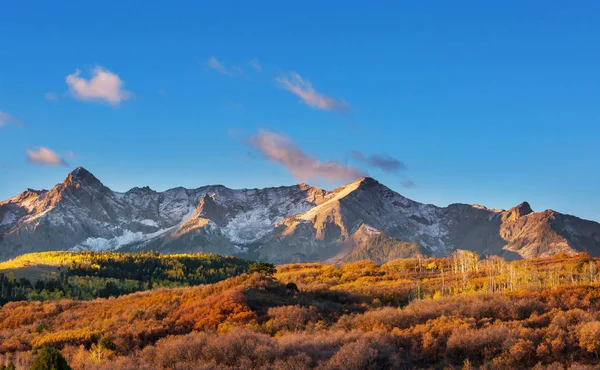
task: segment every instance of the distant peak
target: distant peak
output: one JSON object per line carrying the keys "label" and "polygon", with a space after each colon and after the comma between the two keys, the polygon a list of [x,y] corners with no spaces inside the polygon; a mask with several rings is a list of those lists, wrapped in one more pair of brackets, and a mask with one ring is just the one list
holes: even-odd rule
{"label": "distant peak", "polygon": [[362,177],[355,181],[360,182],[374,182],[378,183],[377,182],[374,178],[368,176]]}
{"label": "distant peak", "polygon": [[355,185],[356,183],[358,189],[367,190],[376,190],[378,191],[389,190],[387,187],[371,177],[363,177],[355,181]]}
{"label": "distant peak", "polygon": [[43,189],[39,190],[29,188],[28,187],[25,191],[18,195],[10,199],[10,201],[17,202],[23,201],[24,200],[30,198],[36,197],[47,192],[48,191]]}
{"label": "distant peak", "polygon": [[507,211],[505,215],[505,219],[514,220],[532,213],[534,212],[528,202],[522,202],[522,203],[514,207]]}
{"label": "distant peak", "polygon": [[357,184],[363,186],[368,186],[377,185],[381,184],[378,181],[371,177],[361,177],[350,184]]}
{"label": "distant peak", "polygon": [[83,167],[79,166],[69,173],[67,177],[64,182],[65,185],[83,184],[95,186],[103,186],[101,182],[90,172]]}
{"label": "distant peak", "polygon": [[131,189],[133,190],[137,190],[146,192],[153,191],[149,186],[145,186],[141,187],[135,187]]}
{"label": "distant peak", "polygon": [[352,182],[333,190],[333,193],[340,195],[348,194],[357,190],[366,191],[374,190],[379,191],[377,190],[388,189],[382,185],[376,180],[370,177],[362,177]]}
{"label": "distant peak", "polygon": [[71,175],[75,178],[80,177],[93,176],[91,173],[84,168],[80,166],[78,166],[72,171],[71,171],[70,175]]}
{"label": "distant peak", "polygon": [[470,204],[470,207],[476,209],[482,210],[494,213],[501,213],[505,211],[504,209],[497,209],[499,208],[491,209],[486,207],[486,206],[478,204]]}
{"label": "distant peak", "polygon": [[517,206],[512,209],[518,210],[521,215],[526,215],[532,213],[533,211],[529,203],[525,201],[526,202],[523,202]]}
{"label": "distant peak", "polygon": [[25,188],[27,189],[23,192],[25,193],[38,194],[38,195],[46,191],[44,189],[38,190],[30,188]]}
{"label": "distant peak", "polygon": [[314,186],[305,183],[301,183],[297,185],[297,188],[303,191],[318,191],[323,192],[324,190],[318,187]]}

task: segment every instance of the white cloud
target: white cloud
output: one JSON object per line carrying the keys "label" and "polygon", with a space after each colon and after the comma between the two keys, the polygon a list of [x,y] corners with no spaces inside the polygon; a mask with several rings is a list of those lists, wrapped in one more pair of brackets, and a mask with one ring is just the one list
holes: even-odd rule
{"label": "white cloud", "polygon": [[249,63],[251,67],[260,72],[262,71],[262,67],[259,62],[256,58],[253,58]]}
{"label": "white cloud", "polygon": [[268,160],[283,165],[294,177],[300,181],[307,181],[313,179],[322,179],[338,181],[351,181],[356,179],[365,175],[361,170],[356,168],[347,166],[341,163],[333,161],[321,161],[304,153],[302,149],[293,144],[289,137],[264,130],[260,130],[258,133],[250,137],[249,142],[252,146],[262,153]]}
{"label": "white cloud", "polygon": [[279,76],[275,79],[280,87],[289,91],[296,95],[307,105],[314,108],[325,110],[332,110],[344,114],[346,114],[351,108],[349,104],[343,100],[338,100],[319,93],[314,89],[309,81],[302,78],[298,73],[293,72],[286,75]]}
{"label": "white cloud", "polygon": [[232,77],[238,76],[243,74],[243,70],[236,66],[234,66],[230,68],[225,67],[222,63],[213,56],[211,56],[208,61],[206,66],[210,69],[214,70],[224,75]]}
{"label": "white cloud", "polygon": [[8,124],[12,124],[21,125],[21,121],[16,118],[10,114],[3,112],[0,111],[0,127],[2,127]]}
{"label": "white cloud", "polygon": [[133,96],[131,92],[124,90],[124,83],[119,76],[97,65],[92,71],[93,75],[91,79],[87,80],[80,76],[81,72],[79,69],[66,77],[66,82],[69,87],[70,93],[77,99],[90,101],[99,100],[104,101],[112,105],[119,105],[121,101],[130,99]]}
{"label": "white cloud", "polygon": [[208,68],[213,69],[219,72],[219,73],[226,74],[227,76],[228,72],[227,69],[213,56],[211,56],[208,61],[207,66]]}
{"label": "white cloud", "polygon": [[[27,158],[29,163],[50,166],[69,166],[64,159],[53,151],[44,147],[40,147],[36,150],[31,150],[27,149],[26,152]],[[70,151],[70,157],[72,154]]]}

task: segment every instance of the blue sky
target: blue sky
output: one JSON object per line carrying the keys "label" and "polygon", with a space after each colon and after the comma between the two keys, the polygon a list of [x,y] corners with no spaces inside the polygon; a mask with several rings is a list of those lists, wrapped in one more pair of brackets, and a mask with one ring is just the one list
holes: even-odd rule
{"label": "blue sky", "polygon": [[509,208],[527,199],[535,210],[552,209],[600,221],[600,173],[598,169],[600,121],[600,3],[586,0],[571,4],[556,1],[504,2],[491,5],[477,1],[449,2],[369,3],[349,1],[177,2],[65,2],[22,1],[3,5],[0,27],[0,199],[10,198],[27,188],[48,188],[61,181],[74,166],[84,166],[115,191],[146,185],[159,190],[181,185],[188,187],[219,183],[235,188],[274,186],[302,181],[327,188],[343,184],[354,176],[368,174],[413,200],[441,205],[458,202],[483,204],[491,208]]}

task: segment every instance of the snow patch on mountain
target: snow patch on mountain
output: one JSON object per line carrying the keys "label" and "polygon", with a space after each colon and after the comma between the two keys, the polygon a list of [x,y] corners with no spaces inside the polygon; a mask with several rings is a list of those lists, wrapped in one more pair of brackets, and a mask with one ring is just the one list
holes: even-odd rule
{"label": "snow patch on mountain", "polygon": [[157,227],[159,226],[157,222],[155,220],[149,219],[145,219],[137,222],[141,223],[140,224],[153,227]]}
{"label": "snow patch on mountain", "polygon": [[5,214],[1,223],[0,222],[0,226],[3,226],[10,225],[16,222],[17,218],[12,212],[9,212]]}
{"label": "snow patch on mountain", "polygon": [[30,215],[23,220],[24,223],[28,223],[39,219],[43,217],[45,215],[51,210],[54,208],[52,207],[49,208],[41,212]]}
{"label": "snow patch on mountain", "polygon": [[125,246],[136,243],[141,243],[163,235],[174,229],[174,227],[162,229],[153,233],[145,234],[141,232],[133,232],[129,230],[124,230],[122,235],[109,239],[98,237],[90,237],[80,244],[70,249],[73,250],[87,250],[98,251],[117,250]]}
{"label": "snow patch on mountain", "polygon": [[269,217],[268,210],[264,208],[260,209],[261,208],[242,213],[233,218],[222,230],[223,234],[230,239],[233,243],[247,244],[259,239],[270,232],[274,223],[272,219]]}
{"label": "snow patch on mountain", "polygon": [[321,212],[329,207],[336,202],[355,191],[360,185],[361,179],[349,184],[344,186],[345,187],[339,188],[338,192],[331,195],[321,204],[306,211],[299,215],[299,220],[310,220],[314,218]]}
{"label": "snow patch on mountain", "polygon": [[[233,211],[233,216],[221,231],[231,242],[240,245],[248,244],[258,241],[266,235],[272,232],[275,225],[286,217],[304,212],[312,208],[314,206],[304,199],[289,198],[295,194],[288,193],[284,193],[280,190],[274,190],[268,189],[267,191],[249,190],[235,191],[231,194],[229,200],[219,196],[215,196],[215,201],[219,204],[223,205],[226,209],[233,209],[240,208],[246,210],[236,214]],[[266,202],[264,198],[268,199]]]}
{"label": "snow patch on mountain", "polygon": [[234,217],[222,230],[223,234],[230,239],[233,243],[246,244],[256,241],[270,232],[273,226],[282,217],[272,217],[270,216],[267,208],[258,208],[245,212],[241,213]]}

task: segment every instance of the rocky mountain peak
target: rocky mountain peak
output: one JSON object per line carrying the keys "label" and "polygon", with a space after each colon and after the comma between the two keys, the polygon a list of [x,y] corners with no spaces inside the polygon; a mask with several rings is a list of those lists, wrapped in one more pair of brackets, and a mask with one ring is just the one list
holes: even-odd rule
{"label": "rocky mountain peak", "polygon": [[102,187],[104,186],[93,174],[82,167],[78,167],[71,172],[70,172],[63,182],[64,185],[68,186],[85,185],[95,187]]}
{"label": "rocky mountain peak", "polygon": [[44,192],[46,191],[44,189],[38,190],[30,188],[26,188],[24,194],[34,194],[38,195]]}
{"label": "rocky mountain peak", "polygon": [[305,183],[301,183],[297,185],[297,188],[301,190],[302,191],[323,191],[323,189],[318,188]]}
{"label": "rocky mountain peak", "polygon": [[209,219],[216,223],[217,225],[221,226],[225,226],[227,223],[226,214],[225,216],[224,211],[215,201],[215,195],[213,194],[206,193],[201,199],[197,208],[197,216],[203,218]]}
{"label": "rocky mountain peak", "polygon": [[374,187],[381,186],[381,184],[372,178],[368,177],[363,177],[335,189],[330,193],[336,194],[336,196],[340,196],[342,194],[348,194],[358,189],[365,190],[373,190]]}
{"label": "rocky mountain peak", "polygon": [[522,202],[522,203],[512,208],[505,213],[504,218],[506,220],[515,220],[532,213],[534,212],[528,202]]}
{"label": "rocky mountain peak", "polygon": [[134,187],[127,191],[127,194],[134,194],[139,195],[152,194],[157,192],[155,191],[148,186],[143,186],[145,187]]}
{"label": "rocky mountain peak", "polygon": [[34,201],[41,195],[47,192],[46,190],[38,190],[27,188],[24,192],[14,197],[4,201],[0,201],[0,205],[3,205],[12,203],[16,203],[20,204],[21,203]]}
{"label": "rocky mountain peak", "polygon": [[359,193],[363,197],[390,198],[406,199],[401,195],[393,191],[385,185],[370,177],[363,177],[341,188],[343,189],[342,193],[354,194],[358,196]]}
{"label": "rocky mountain peak", "polygon": [[46,190],[39,190],[28,188],[23,192],[17,198],[24,199],[32,197],[36,197],[46,192]]}
{"label": "rocky mountain peak", "polygon": [[376,180],[374,178],[368,177],[363,177],[354,181],[352,184],[357,184],[362,187],[370,187],[380,185],[380,183]]}

